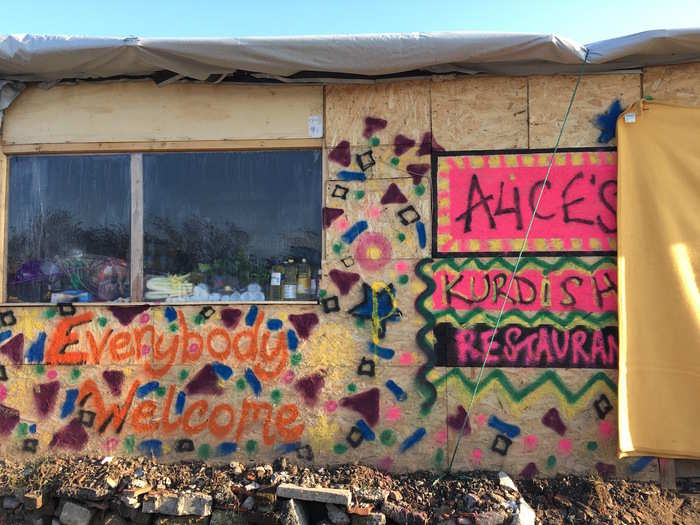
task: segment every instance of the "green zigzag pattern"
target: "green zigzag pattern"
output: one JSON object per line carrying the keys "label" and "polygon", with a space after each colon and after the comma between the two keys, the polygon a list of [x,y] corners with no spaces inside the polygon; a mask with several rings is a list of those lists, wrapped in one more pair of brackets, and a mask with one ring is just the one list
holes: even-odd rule
{"label": "green zigzag pattern", "polygon": [[576,403],[591,389],[598,383],[602,383],[610,388],[613,393],[617,396],[617,385],[608,375],[602,372],[598,372],[591,376],[587,382],[577,391],[570,390],[555,371],[549,370],[542,374],[530,384],[521,389],[516,388],[511,382],[503,371],[499,369],[494,369],[482,379],[476,393],[474,392],[476,383],[465,377],[460,368],[454,368],[433,382],[436,387],[444,383],[452,377],[458,379],[467,391],[473,395],[477,395],[488,387],[491,382],[497,382],[514,402],[519,403],[547,383],[551,383],[565,399],[569,405]]}

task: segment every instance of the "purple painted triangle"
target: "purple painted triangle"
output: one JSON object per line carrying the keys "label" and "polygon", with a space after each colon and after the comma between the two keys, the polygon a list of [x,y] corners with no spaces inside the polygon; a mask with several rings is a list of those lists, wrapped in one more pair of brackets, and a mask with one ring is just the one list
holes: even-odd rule
{"label": "purple painted triangle", "polygon": [[149,309],[150,305],[137,305],[133,306],[112,306],[108,307],[109,310],[120,323],[124,326],[128,326],[136,316]]}
{"label": "purple painted triangle", "polygon": [[379,416],[379,404],[380,392],[378,388],[373,388],[364,392],[355,395],[343,398],[339,401],[341,406],[355,411],[361,414],[370,426],[374,426],[378,422]]}
{"label": "purple painted triangle", "polygon": [[38,414],[42,417],[46,417],[52,412],[55,407],[60,387],[60,381],[52,381],[52,382],[40,384],[34,387],[33,392],[35,404]]}
{"label": "purple painted triangle", "polygon": [[241,318],[242,314],[241,309],[229,308],[224,308],[220,313],[222,322],[223,322],[225,327],[229,329],[234,329],[238,324]]}
{"label": "purple painted triangle", "polygon": [[220,395],[224,391],[218,384],[218,377],[211,364],[206,364],[187,384],[185,389],[188,394]]}
{"label": "purple painted triangle", "polygon": [[363,137],[368,139],[378,131],[380,131],[387,127],[387,121],[384,119],[373,117],[365,117],[365,127],[363,133]]}
{"label": "purple painted triangle", "polygon": [[323,224],[324,228],[328,228],[334,221],[344,213],[343,209],[323,207],[322,212]]}
{"label": "purple painted triangle", "polygon": [[105,370],[102,374],[103,378],[107,384],[111,392],[115,396],[121,395],[121,391],[124,378],[124,372],[117,370]]}
{"label": "purple painted triangle", "polygon": [[309,336],[313,327],[317,325],[319,321],[318,316],[314,313],[307,313],[303,314],[291,314],[287,317],[295,330],[302,339],[307,339]]}
{"label": "purple painted triangle", "polygon": [[0,405],[0,435],[7,435],[11,433],[11,432],[20,421],[20,415],[18,410],[4,405]]}
{"label": "purple painted triangle", "polygon": [[[470,424],[466,411],[463,406],[459,405],[457,408],[457,413],[454,415],[448,415],[447,419],[447,423],[450,428],[458,432],[459,432],[464,424],[464,435],[470,434],[471,430]],[[467,420],[465,425],[465,419]]]}
{"label": "purple painted triangle", "polygon": [[0,348],[0,354],[6,355],[15,365],[21,365],[23,361],[24,338],[23,334],[19,333],[12,338]]}
{"label": "purple painted triangle", "polygon": [[437,143],[431,132],[426,132],[422,138],[421,144],[418,151],[418,156],[428,155],[433,151],[445,151],[444,148]]}
{"label": "purple painted triangle", "polygon": [[310,406],[314,406],[318,400],[318,395],[325,383],[324,372],[317,372],[315,373],[300,379],[295,384],[295,388],[301,395],[304,399],[305,403]]}
{"label": "purple painted triangle", "polygon": [[341,295],[347,295],[351,289],[360,279],[360,275],[356,273],[343,271],[334,269],[329,272],[329,276],[331,280],[337,287]]}
{"label": "purple painted triangle", "polygon": [[391,204],[406,203],[407,199],[395,183],[391,183],[387,188],[380,202],[382,204]]}
{"label": "purple painted triangle", "polygon": [[406,152],[416,144],[415,140],[412,139],[401,134],[398,134],[394,140],[394,153],[399,156]]}
{"label": "purple painted triangle", "polygon": [[351,156],[350,145],[348,141],[344,140],[334,147],[329,154],[329,160],[339,164],[345,167],[349,166],[351,162]]}
{"label": "purple painted triangle", "polygon": [[55,433],[49,445],[50,448],[58,447],[61,448],[66,448],[75,451],[79,451],[84,448],[88,441],[88,436],[84,426],[80,423],[79,419],[76,418],[71,420],[69,424]]}

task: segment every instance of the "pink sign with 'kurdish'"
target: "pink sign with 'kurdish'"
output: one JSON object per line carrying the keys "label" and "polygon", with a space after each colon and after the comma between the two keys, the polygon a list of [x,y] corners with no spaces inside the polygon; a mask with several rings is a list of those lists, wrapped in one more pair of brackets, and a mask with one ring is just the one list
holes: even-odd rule
{"label": "pink sign with 'kurdish'", "polygon": [[513,255],[518,253],[543,185],[544,189],[525,249],[526,253],[542,255],[572,253],[583,254],[613,254],[616,247],[617,153],[609,150],[568,150],[556,154],[546,185],[545,178],[552,152],[492,152],[473,154],[439,153],[437,168],[437,220],[435,240],[435,256],[444,254],[483,255],[494,254]]}

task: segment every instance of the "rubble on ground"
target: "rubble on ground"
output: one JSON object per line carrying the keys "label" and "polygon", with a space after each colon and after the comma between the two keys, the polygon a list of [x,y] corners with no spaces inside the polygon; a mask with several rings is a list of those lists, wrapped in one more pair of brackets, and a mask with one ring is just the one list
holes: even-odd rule
{"label": "rubble on ground", "polygon": [[0,525],[13,523],[85,525],[104,524],[117,525],[234,524],[343,525],[426,524],[459,525],[603,524],[700,523],[700,503],[693,497],[685,498],[661,489],[654,483],[571,476],[514,481],[504,473],[471,471],[441,477],[431,472],[389,474],[374,468],[356,464],[327,467],[314,467],[288,463],[284,457],[273,464],[259,465],[232,462],[228,464],[210,464],[197,461],[167,464],[144,458],[83,458],[53,457],[25,463],[0,460]]}

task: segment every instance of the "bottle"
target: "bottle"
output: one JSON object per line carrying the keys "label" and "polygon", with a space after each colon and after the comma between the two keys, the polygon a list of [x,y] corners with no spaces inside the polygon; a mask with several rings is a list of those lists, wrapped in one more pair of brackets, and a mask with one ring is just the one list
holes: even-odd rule
{"label": "bottle", "polygon": [[281,263],[279,258],[276,258],[271,269],[270,282],[269,299],[275,301],[282,300],[282,276],[284,271],[284,267]]}
{"label": "bottle", "polygon": [[289,258],[284,268],[283,300],[296,300],[297,284],[297,268],[293,258]]}
{"label": "bottle", "polygon": [[301,262],[298,266],[297,289],[297,299],[302,300],[307,300],[310,298],[311,290],[311,268],[306,258],[302,258]]}

